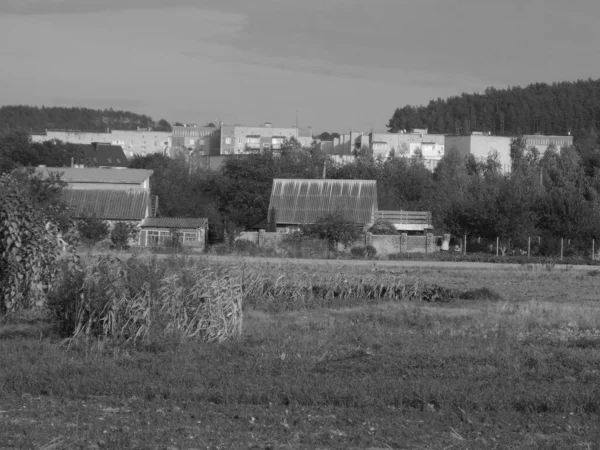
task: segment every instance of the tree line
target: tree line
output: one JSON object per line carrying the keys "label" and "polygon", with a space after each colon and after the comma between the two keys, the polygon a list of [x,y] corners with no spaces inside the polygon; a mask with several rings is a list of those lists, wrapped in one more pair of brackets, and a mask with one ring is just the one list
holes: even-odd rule
{"label": "tree line", "polygon": [[483,94],[477,93],[432,100],[425,106],[417,106],[407,105],[396,109],[388,123],[388,128],[392,132],[417,128],[428,128],[432,133],[447,134],[468,134],[473,131],[490,132],[495,135],[512,136],[540,133],[548,135],[566,135],[570,133],[577,137],[591,127],[600,129],[600,79],[594,80],[590,79],[549,84],[545,83],[536,83],[523,87],[510,87],[506,89],[487,88]]}
{"label": "tree line", "polygon": [[19,105],[0,106],[0,130],[21,129],[36,133],[42,133],[47,129],[67,129],[88,132],[105,132],[109,129],[134,130],[138,128],[151,128],[157,131],[171,132],[171,125],[164,118],[155,122],[151,117],[127,111],[108,109],[99,110],[77,107],[42,107]]}

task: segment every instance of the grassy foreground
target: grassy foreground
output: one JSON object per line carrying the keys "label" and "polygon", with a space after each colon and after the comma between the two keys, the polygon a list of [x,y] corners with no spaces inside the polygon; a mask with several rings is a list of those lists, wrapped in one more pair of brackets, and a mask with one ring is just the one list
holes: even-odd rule
{"label": "grassy foreground", "polygon": [[[0,325],[0,448],[115,448],[265,448],[454,448],[600,448],[600,274],[596,271],[559,271],[541,268],[534,270],[523,268],[490,271],[422,270],[388,270],[383,276],[474,293],[444,304],[350,298],[319,304],[298,303],[281,298],[265,301],[261,298],[246,302],[243,339],[220,344],[179,343],[162,340],[137,347],[78,342],[65,349],[48,324],[34,316],[11,319]],[[319,270],[320,280],[372,278],[375,269],[335,266]],[[299,280],[311,267],[262,268],[277,280],[287,270],[291,280]],[[277,309],[275,301],[288,305]]]}

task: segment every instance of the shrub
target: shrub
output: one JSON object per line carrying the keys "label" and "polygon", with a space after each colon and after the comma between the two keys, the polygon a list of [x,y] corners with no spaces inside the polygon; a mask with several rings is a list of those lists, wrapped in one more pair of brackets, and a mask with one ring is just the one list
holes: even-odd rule
{"label": "shrub", "polygon": [[254,256],[260,253],[260,249],[257,244],[251,241],[246,240],[240,239],[233,242],[232,250],[234,253],[246,256]]}
{"label": "shrub", "polygon": [[369,230],[372,234],[379,235],[397,235],[399,234],[395,227],[393,223],[389,221],[381,219],[378,219]]}
{"label": "shrub", "polygon": [[85,244],[90,245],[96,244],[109,236],[109,225],[104,221],[94,217],[86,217],[78,220],[76,226],[79,233],[80,237]]}
{"label": "shrub", "polygon": [[353,247],[350,251],[353,256],[362,258],[364,257],[371,258],[375,257],[377,253],[376,249],[372,246],[370,245],[366,245],[368,246],[357,246]]}
{"label": "shrub", "polygon": [[128,249],[130,241],[136,238],[139,231],[135,224],[121,221],[122,222],[116,222],[110,232],[110,239],[112,244],[112,248],[119,250]]}
{"label": "shrub", "polygon": [[43,299],[44,288],[50,281],[54,273],[55,263],[59,253],[57,238],[58,231],[54,223],[38,204],[25,183],[8,174],[3,174],[0,179],[0,315],[13,311],[23,310],[31,306],[34,299]]}
{"label": "shrub", "polygon": [[301,230],[303,235],[307,237],[322,239],[328,241],[328,250],[335,250],[339,242],[345,247],[347,247],[357,240],[360,234],[358,229],[341,213],[331,213],[317,219],[315,223],[304,225]]}

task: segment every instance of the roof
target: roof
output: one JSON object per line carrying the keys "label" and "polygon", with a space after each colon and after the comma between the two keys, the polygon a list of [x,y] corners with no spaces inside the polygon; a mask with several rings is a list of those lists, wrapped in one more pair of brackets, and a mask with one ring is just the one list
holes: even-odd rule
{"label": "roof", "polygon": [[93,217],[108,220],[141,220],[145,218],[150,204],[150,195],[149,191],[143,190],[117,190],[95,189],[77,189],[69,188],[62,191],[62,200],[73,209],[73,214],[75,218],[88,217]]}
{"label": "roof", "polygon": [[152,170],[140,169],[93,168],[64,168],[38,167],[36,171],[44,176],[51,172],[57,172],[62,173],[62,180],[69,183],[108,183],[131,184],[140,184],[146,180],[153,173]]}
{"label": "roof", "polygon": [[285,224],[298,224],[315,223],[317,219],[329,213],[342,212],[355,224],[366,224],[371,222],[374,211],[377,210],[377,195],[376,180],[343,180],[321,179],[274,179],[269,208],[268,218],[274,214],[276,223]]}
{"label": "roof", "polygon": [[192,218],[170,217],[164,217],[158,218],[149,218],[145,219],[141,226],[144,227],[169,228],[176,229],[180,228],[191,229],[203,228],[208,226],[208,219],[204,218]]}
{"label": "roof", "polygon": [[122,146],[102,143],[94,143],[90,144],[72,144],[82,151],[83,157],[83,161],[79,162],[80,164],[101,166],[116,167],[125,167],[128,163],[124,152]]}

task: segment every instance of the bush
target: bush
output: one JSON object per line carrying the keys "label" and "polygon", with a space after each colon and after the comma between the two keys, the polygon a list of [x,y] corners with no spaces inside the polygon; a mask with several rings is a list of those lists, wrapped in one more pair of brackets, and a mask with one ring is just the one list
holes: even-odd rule
{"label": "bush", "polygon": [[397,235],[399,234],[392,222],[382,219],[378,219],[369,230],[372,234],[377,235]]}
{"label": "bush", "polygon": [[232,251],[237,254],[247,256],[255,256],[260,253],[260,249],[256,243],[246,240],[240,239],[233,242]]}
{"label": "bush", "polygon": [[47,216],[41,206],[31,193],[31,188],[26,181],[21,181],[10,175],[0,175],[0,316],[10,311],[18,311],[31,307],[36,300],[42,300],[45,287],[51,281],[59,251],[57,236],[58,231],[54,220]]}
{"label": "bush", "polygon": [[136,225],[132,223],[124,222],[117,222],[115,224],[110,232],[110,239],[112,244],[112,248],[120,250],[128,249],[130,241],[136,238],[139,231]]}
{"label": "bush", "polygon": [[375,257],[377,253],[376,249],[372,246],[370,245],[365,246],[357,246],[353,247],[350,251],[353,256],[363,258],[366,256],[368,258],[373,258]]}
{"label": "bush", "polygon": [[76,227],[83,242],[88,245],[93,245],[101,241],[109,236],[109,225],[104,221],[94,217],[86,217],[88,218],[83,218],[77,221]]}

